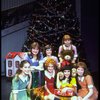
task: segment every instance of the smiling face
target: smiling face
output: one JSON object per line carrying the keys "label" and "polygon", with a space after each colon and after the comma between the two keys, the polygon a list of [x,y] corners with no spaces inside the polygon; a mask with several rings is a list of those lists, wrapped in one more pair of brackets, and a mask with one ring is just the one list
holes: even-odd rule
{"label": "smiling face", "polygon": [[84,68],[80,67],[77,68],[77,73],[79,76],[83,76],[84,72]]}
{"label": "smiling face", "polygon": [[33,55],[37,55],[39,53],[39,49],[36,47],[37,48],[32,48],[32,49],[31,51]]}
{"label": "smiling face", "polygon": [[50,49],[46,49],[46,54],[47,56],[51,56],[52,52],[52,51],[51,47]]}
{"label": "smiling face", "polygon": [[54,67],[54,65],[50,63],[49,64],[47,68],[47,69],[49,73],[53,73]]}
{"label": "smiling face", "polygon": [[70,70],[64,70],[64,76],[67,78],[69,78],[70,74]]}
{"label": "smiling face", "polygon": [[27,75],[28,73],[29,75],[30,68],[30,64],[28,62],[24,64],[22,68],[19,69],[23,71],[21,72]]}
{"label": "smiling face", "polygon": [[31,53],[34,55],[38,55],[39,51],[40,51],[40,47],[38,42],[33,42],[30,47],[31,49]]}
{"label": "smiling face", "polygon": [[65,47],[66,46],[70,46],[71,44],[71,40],[69,38],[68,40],[64,40]]}

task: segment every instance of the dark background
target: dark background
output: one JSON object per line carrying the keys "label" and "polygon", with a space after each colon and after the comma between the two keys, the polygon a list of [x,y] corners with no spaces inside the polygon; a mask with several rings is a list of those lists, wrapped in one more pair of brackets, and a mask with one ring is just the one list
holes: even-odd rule
{"label": "dark background", "polygon": [[98,62],[99,58],[98,59],[99,55],[99,0],[81,0],[81,32],[84,43],[84,45],[86,53],[87,58],[90,64],[90,70],[94,72],[99,70],[99,60]]}
{"label": "dark background", "polygon": [[84,40],[84,45],[87,59],[89,63],[89,69],[91,72],[93,77],[94,83],[98,90],[99,90],[99,0],[81,0],[81,31],[83,42]]}

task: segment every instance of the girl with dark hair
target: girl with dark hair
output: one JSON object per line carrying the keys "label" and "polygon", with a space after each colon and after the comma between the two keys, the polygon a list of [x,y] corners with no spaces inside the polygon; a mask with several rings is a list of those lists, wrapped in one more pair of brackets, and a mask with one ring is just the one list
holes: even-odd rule
{"label": "girl with dark hair", "polygon": [[57,64],[58,62],[58,58],[57,57],[53,55],[53,50],[51,45],[46,45],[45,48],[44,53],[45,57],[44,58],[44,62],[45,62],[47,58],[51,58],[55,60]]}
{"label": "girl with dark hair", "polygon": [[12,81],[12,91],[10,95],[10,100],[31,100],[27,93],[27,88],[29,90],[31,87],[32,81],[32,77],[30,69],[30,63],[27,61],[25,60],[21,62],[20,66],[15,75],[15,76]]}
{"label": "girl with dark hair", "polygon": [[98,96],[98,92],[95,86],[94,85],[92,77],[90,74],[90,73],[87,68],[87,65],[83,62],[78,62],[77,67],[77,71],[78,77],[77,75],[78,84],[80,87],[78,90],[78,96],[79,100],[97,100]]}
{"label": "girl with dark hair", "polygon": [[[65,94],[67,96],[66,92],[69,90],[73,91],[73,94],[69,95],[71,94],[68,95],[73,96],[75,91],[76,94],[77,90],[76,92],[77,88],[76,83],[76,78],[75,78],[71,76],[72,70],[73,67],[69,66],[65,66],[67,67],[64,67],[61,71],[57,73],[57,77],[56,84],[57,88],[61,90],[62,94]],[[64,77],[64,78],[63,79],[63,77]]]}

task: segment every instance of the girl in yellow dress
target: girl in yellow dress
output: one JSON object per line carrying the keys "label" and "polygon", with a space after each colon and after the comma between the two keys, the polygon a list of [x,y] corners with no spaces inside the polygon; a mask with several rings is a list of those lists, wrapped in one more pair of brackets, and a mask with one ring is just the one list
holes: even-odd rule
{"label": "girl in yellow dress", "polygon": [[[58,72],[57,75],[56,85],[57,89],[60,89],[62,93],[62,94],[66,94],[66,96],[67,96],[71,96],[76,95],[73,93],[76,93],[77,88],[76,90],[77,87],[76,82],[76,78],[75,77],[71,77],[72,67],[70,66],[66,66],[68,67],[63,67],[65,68],[61,70],[63,71]],[[66,93],[66,91],[70,91],[68,90],[72,91],[72,94],[68,94],[68,95]]]}

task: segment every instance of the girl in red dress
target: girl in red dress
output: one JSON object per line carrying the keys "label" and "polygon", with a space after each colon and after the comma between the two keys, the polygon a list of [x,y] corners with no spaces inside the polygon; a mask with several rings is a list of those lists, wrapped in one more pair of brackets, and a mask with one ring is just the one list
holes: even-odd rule
{"label": "girl in red dress", "polygon": [[[54,82],[55,83],[55,75],[56,75],[56,70],[55,69],[57,65],[56,65],[56,61],[54,59],[51,58],[49,58],[45,61],[44,66],[45,67],[45,96],[44,96],[44,100],[55,100],[56,99],[57,100],[57,98],[60,98],[58,96],[54,95],[54,90],[55,90]],[[59,99],[58,100],[59,100]]]}

